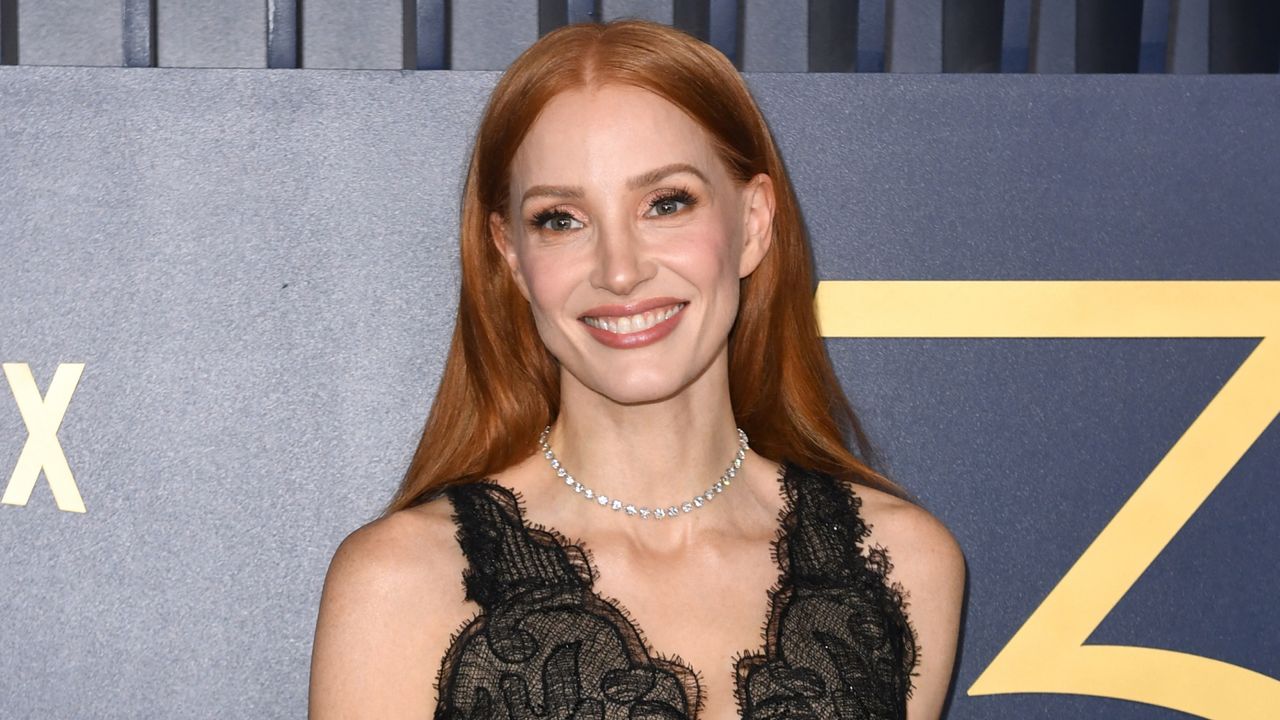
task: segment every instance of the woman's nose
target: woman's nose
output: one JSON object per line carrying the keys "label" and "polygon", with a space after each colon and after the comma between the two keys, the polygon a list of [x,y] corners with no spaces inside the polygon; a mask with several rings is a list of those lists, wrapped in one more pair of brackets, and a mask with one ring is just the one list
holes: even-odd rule
{"label": "woman's nose", "polygon": [[635,229],[625,224],[599,225],[595,249],[597,262],[592,274],[592,284],[620,296],[631,295],[636,286],[653,275],[654,265],[647,257],[642,241]]}

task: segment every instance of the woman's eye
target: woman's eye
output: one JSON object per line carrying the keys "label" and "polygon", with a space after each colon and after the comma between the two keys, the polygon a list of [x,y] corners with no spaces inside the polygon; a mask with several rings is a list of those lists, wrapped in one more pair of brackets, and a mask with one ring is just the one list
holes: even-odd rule
{"label": "woman's eye", "polygon": [[545,212],[535,215],[530,224],[536,229],[549,230],[555,232],[563,232],[582,228],[582,223],[567,213],[561,212]]}
{"label": "woman's eye", "polygon": [[691,195],[685,192],[679,192],[658,197],[650,203],[651,214],[656,216],[671,215],[677,213],[684,207],[688,207],[694,205],[696,201]]}
{"label": "woman's eye", "polygon": [[665,199],[660,201],[653,206],[659,215],[671,214],[678,211],[681,204],[679,201],[672,199]]}

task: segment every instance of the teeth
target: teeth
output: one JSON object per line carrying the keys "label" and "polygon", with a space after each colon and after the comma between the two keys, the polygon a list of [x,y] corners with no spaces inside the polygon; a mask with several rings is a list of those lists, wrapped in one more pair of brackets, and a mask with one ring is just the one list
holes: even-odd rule
{"label": "teeth", "polygon": [[686,303],[680,303],[661,311],[649,311],[631,316],[605,319],[588,316],[583,319],[588,325],[617,334],[624,334],[638,332],[649,329],[655,325],[668,319],[677,312],[683,309]]}

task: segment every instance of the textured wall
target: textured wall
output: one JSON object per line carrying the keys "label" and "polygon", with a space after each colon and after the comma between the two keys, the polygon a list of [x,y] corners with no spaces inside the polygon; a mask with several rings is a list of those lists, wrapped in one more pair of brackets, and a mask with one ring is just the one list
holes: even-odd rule
{"label": "textured wall", "polygon": [[[7,717],[302,717],[310,644],[323,573],[336,544],[387,500],[408,460],[438,378],[453,317],[457,199],[470,135],[495,74],[6,67],[0,78],[0,361],[12,364],[0,392],[0,483],[19,462],[34,417],[39,457],[55,464],[53,437],[22,373],[28,368],[50,414],[66,406],[56,438],[87,512],[59,511],[45,469],[24,505],[0,504],[0,689]],[[1280,98],[1274,78],[753,74],[750,78],[795,176],[822,280],[1265,280],[1280,277],[1276,244]],[[967,619],[950,718],[1184,717],[1155,705],[1057,692],[968,696],[970,687],[1258,343],[1228,334],[1211,338],[833,338],[828,347],[891,472],[954,530],[970,561]],[[1280,553],[1274,542],[1280,438],[1273,422],[1094,631],[1089,643],[1157,647],[1214,658],[1276,680],[1280,673],[1273,598],[1280,585]],[[1274,418],[1275,381],[1261,385],[1257,402]],[[67,382],[79,362],[84,370],[70,395]],[[1243,292],[1238,313],[1259,314]]]}

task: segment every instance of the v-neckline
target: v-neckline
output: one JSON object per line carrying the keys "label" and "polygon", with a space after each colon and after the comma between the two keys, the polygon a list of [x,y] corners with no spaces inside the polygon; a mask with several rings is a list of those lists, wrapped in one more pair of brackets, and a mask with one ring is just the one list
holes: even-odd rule
{"label": "v-neckline", "polygon": [[[529,520],[520,492],[486,476],[474,482],[493,487],[507,497],[524,532],[532,538],[547,537],[562,552],[570,555],[572,548],[582,558],[587,574],[587,590],[601,601],[616,608],[631,631],[640,639],[647,661],[652,662],[663,661],[679,668],[697,693],[687,711],[689,720],[699,719],[706,702],[705,691],[700,680],[703,675],[698,669],[677,654],[662,652],[653,646],[644,630],[634,618],[627,605],[618,598],[605,596],[596,588],[600,573],[589,546],[584,540],[572,538],[554,527]],[[770,544],[770,556],[774,559],[778,571],[775,581],[764,591],[768,599],[762,625],[775,616],[781,592],[791,574],[791,560],[783,550],[789,534],[790,521],[795,511],[796,500],[795,493],[788,483],[799,469],[790,460],[784,460],[779,465],[776,478],[777,487],[782,499]],[[738,671],[740,662],[752,657],[768,658],[768,637],[751,649],[737,651],[730,655],[730,670],[734,675],[734,704],[737,714],[742,716],[745,688],[737,687],[743,678]],[[645,522],[661,522],[651,519]]]}

